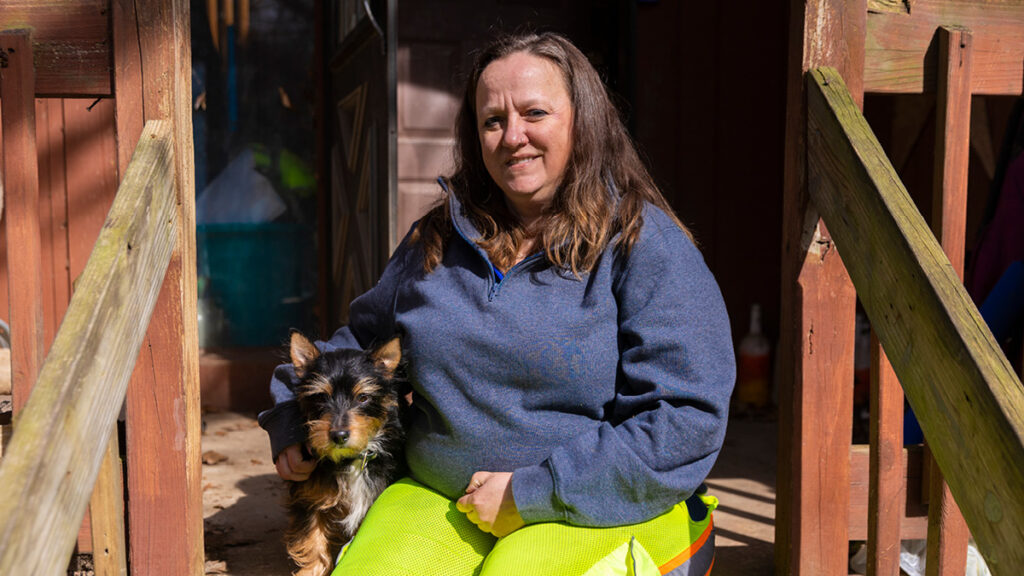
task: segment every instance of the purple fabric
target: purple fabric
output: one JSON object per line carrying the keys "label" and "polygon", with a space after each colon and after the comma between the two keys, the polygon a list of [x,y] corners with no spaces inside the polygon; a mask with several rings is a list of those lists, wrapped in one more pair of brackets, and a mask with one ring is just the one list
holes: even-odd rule
{"label": "purple fabric", "polygon": [[1010,264],[1016,261],[1024,260],[1024,154],[1020,154],[1009,166],[1001,191],[995,216],[985,230],[976,250],[971,274],[968,284],[968,290],[973,300],[979,305],[983,302]]}

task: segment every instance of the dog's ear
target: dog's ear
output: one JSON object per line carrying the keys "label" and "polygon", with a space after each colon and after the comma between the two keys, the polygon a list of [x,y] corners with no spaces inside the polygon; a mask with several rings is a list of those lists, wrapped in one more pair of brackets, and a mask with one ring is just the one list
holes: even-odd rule
{"label": "dog's ear", "polygon": [[296,375],[300,378],[304,377],[313,363],[320,355],[319,351],[314,344],[297,331],[291,333],[290,346],[290,357],[295,369]]}
{"label": "dog's ear", "polygon": [[393,377],[395,371],[401,359],[401,350],[400,339],[396,337],[377,348],[371,352],[370,357],[377,366],[385,371],[388,378]]}

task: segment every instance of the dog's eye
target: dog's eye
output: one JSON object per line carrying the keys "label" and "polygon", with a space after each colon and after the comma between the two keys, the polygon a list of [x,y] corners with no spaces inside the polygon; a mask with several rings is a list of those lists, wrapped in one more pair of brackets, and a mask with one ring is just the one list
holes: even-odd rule
{"label": "dog's eye", "polygon": [[360,394],[356,396],[356,402],[359,404],[363,404],[367,403],[371,399],[370,395],[366,394]]}

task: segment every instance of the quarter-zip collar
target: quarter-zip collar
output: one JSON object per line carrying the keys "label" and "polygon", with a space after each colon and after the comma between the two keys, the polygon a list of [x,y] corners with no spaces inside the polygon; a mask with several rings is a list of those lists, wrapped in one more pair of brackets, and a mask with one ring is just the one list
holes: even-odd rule
{"label": "quarter-zip collar", "polygon": [[485,250],[480,247],[478,243],[482,235],[466,215],[460,201],[450,189],[445,179],[440,177],[436,180],[447,194],[449,201],[449,211],[453,227],[458,234],[484,261],[487,265],[489,275],[488,290],[488,300],[492,301],[498,294],[506,278],[515,271],[531,264],[543,257],[543,252],[538,252],[527,257],[513,266],[500,278],[497,273]]}

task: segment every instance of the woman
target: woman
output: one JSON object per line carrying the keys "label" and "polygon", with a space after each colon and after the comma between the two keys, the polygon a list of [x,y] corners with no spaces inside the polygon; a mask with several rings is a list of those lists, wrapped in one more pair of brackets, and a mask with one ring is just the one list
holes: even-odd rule
{"label": "woman", "polygon": [[[729,325],[720,293],[700,254],[648,175],[594,68],[566,38],[553,34],[501,37],[479,55],[457,117],[456,172],[441,183],[446,198],[417,223],[393,255],[378,285],[352,303],[350,324],[337,332],[323,347],[365,347],[400,333],[414,394],[406,455],[412,477],[393,485],[377,500],[335,574],[583,574],[604,562],[626,561],[686,573],[707,573],[713,558],[709,508],[715,499],[697,494],[721,447],[735,370]],[[271,386],[279,403],[259,420],[270,433],[280,475],[299,478],[313,465],[302,461],[292,411],[289,368],[282,367]]]}

